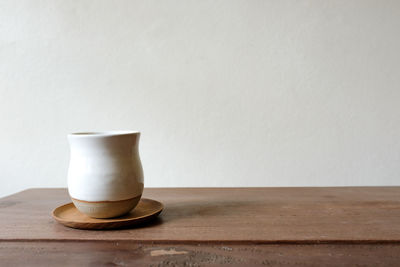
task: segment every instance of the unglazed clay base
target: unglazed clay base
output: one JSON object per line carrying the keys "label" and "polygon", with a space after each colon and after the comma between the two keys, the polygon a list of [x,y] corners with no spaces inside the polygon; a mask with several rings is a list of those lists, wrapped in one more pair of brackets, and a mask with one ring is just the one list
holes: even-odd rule
{"label": "unglazed clay base", "polygon": [[80,200],[72,198],[73,203],[78,210],[83,213],[93,218],[111,218],[123,215],[129,212],[134,208],[135,208],[139,201],[141,197],[141,195],[130,199],[118,201],[100,201],[92,202]]}

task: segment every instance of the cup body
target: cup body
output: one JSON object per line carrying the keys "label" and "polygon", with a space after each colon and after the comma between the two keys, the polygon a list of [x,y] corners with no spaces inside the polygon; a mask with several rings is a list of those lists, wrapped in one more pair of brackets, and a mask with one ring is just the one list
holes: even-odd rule
{"label": "cup body", "polygon": [[138,148],[140,133],[129,131],[114,131],[110,132],[73,133],[68,135],[70,147],[70,160],[68,172],[68,189],[70,197],[78,210],[91,217],[98,218],[108,218],[120,216],[127,213],[135,207],[139,201],[143,191],[143,171],[139,155]]}

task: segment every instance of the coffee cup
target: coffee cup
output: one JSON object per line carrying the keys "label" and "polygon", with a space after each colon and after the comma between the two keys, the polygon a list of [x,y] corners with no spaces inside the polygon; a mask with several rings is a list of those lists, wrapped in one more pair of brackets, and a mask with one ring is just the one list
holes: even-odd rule
{"label": "coffee cup", "polygon": [[70,146],[70,160],[68,172],[68,192],[74,204],[79,211],[93,218],[110,218],[124,215],[136,207],[141,197],[144,185],[143,172],[138,150],[140,132],[130,131],[110,131],[108,132],[87,132],[73,133],[68,135],[68,139]]}

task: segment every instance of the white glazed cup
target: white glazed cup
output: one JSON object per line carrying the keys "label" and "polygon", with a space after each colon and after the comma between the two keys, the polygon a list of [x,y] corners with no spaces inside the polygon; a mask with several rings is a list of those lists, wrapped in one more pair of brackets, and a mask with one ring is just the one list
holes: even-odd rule
{"label": "white glazed cup", "polygon": [[68,188],[69,194],[74,204],[79,211],[91,217],[98,218],[110,218],[124,215],[134,208],[138,203],[141,197],[143,190],[143,171],[139,155],[138,148],[140,132],[130,131],[111,131],[109,132],[86,132],[69,134],[68,137],[71,152],[68,173]]}

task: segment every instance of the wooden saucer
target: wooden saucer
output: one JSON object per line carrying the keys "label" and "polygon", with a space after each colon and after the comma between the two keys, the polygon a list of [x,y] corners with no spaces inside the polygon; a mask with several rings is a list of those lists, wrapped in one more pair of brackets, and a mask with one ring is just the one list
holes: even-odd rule
{"label": "wooden saucer", "polygon": [[108,229],[121,228],[135,225],[149,221],[155,218],[163,209],[163,204],[154,200],[142,198],[136,207],[129,213],[123,216],[109,219],[98,219],[89,217],[77,210],[73,203],[70,203],[57,207],[52,213],[53,218],[60,223],[69,227],[81,229]]}

